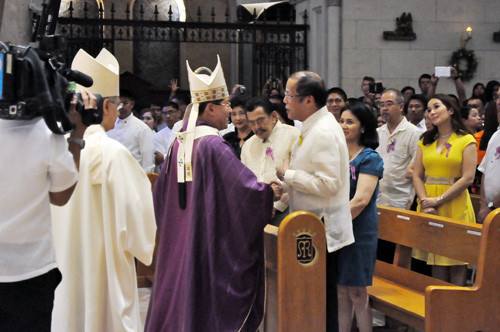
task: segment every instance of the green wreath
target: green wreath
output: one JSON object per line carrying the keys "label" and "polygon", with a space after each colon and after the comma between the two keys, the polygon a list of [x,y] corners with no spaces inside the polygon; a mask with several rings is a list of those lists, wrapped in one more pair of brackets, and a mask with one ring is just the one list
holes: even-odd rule
{"label": "green wreath", "polygon": [[[463,81],[469,81],[473,78],[477,68],[478,63],[473,50],[469,50],[462,48],[454,52],[451,57],[449,63],[452,66],[456,69],[459,75]],[[464,60],[466,63],[466,68],[462,68],[461,64]]]}

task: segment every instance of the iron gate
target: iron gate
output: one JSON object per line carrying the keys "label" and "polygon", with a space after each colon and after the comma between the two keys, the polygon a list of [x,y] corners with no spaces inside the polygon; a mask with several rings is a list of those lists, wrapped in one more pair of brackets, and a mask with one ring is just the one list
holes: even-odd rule
{"label": "iron gate", "polygon": [[[215,22],[215,13],[212,7],[211,22],[202,22],[202,14],[199,8],[197,14],[198,22],[184,22],[172,20],[172,10],[169,11],[167,20],[159,20],[157,7],[154,11],[152,20],[144,20],[144,11],[141,6],[139,18],[130,19],[130,11],[128,5],[125,13],[125,19],[115,19],[115,10],[112,4],[109,13],[109,18],[105,18],[102,6],[98,9],[98,13],[89,13],[86,3],[83,12],[83,17],[76,17],[71,3],[68,17],[59,17],[58,22],[59,33],[66,36],[68,44],[66,58],[66,63],[70,63],[78,50],[82,48],[95,57],[101,49],[105,48],[114,53],[116,41],[165,42],[181,44],[186,43],[236,44],[239,50],[238,55],[241,64],[251,58],[252,67],[250,74],[252,78],[252,89],[254,93],[261,90],[263,83],[270,77],[275,77],[280,79],[284,82],[293,72],[307,69],[307,31],[309,27],[307,23],[307,13],[303,16],[305,24],[297,25],[292,20],[288,22],[280,21],[279,13],[276,21],[266,21],[265,14],[261,15],[262,19],[251,23],[230,23],[228,10],[225,14],[225,22],[221,23]],[[250,73],[241,65],[238,70],[238,79]]]}

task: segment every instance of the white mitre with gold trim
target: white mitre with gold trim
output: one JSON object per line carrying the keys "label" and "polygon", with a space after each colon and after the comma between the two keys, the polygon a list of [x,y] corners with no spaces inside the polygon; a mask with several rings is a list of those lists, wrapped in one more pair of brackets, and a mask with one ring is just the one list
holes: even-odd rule
{"label": "white mitre with gold trim", "polygon": [[79,71],[93,78],[93,85],[88,90],[93,93],[102,95],[104,97],[108,97],[119,96],[119,64],[115,57],[107,50],[104,47],[96,58],[94,58],[81,48],[74,58],[71,67],[71,69]]}
{"label": "white mitre with gold trim", "polygon": [[[208,126],[202,126],[196,127],[196,123],[198,116],[200,103],[227,99],[229,95],[222,68],[218,54],[217,57],[217,66],[213,72],[204,67],[198,68],[194,73],[186,60],[192,103],[187,107],[184,119],[188,119],[188,125],[186,131],[176,133],[179,144],[177,156],[178,182],[181,183],[192,181],[193,173],[191,164],[194,140],[201,137],[211,135],[218,135],[218,130]],[[211,74],[199,73],[204,69]]]}
{"label": "white mitre with gold trim", "polygon": [[215,69],[210,76],[205,74],[197,74],[196,72],[205,67],[198,68],[194,73],[191,69],[188,61],[186,61],[188,73],[188,76],[191,94],[191,100],[193,104],[224,99],[230,96],[229,95],[222,68],[219,57],[217,54],[218,63]]}

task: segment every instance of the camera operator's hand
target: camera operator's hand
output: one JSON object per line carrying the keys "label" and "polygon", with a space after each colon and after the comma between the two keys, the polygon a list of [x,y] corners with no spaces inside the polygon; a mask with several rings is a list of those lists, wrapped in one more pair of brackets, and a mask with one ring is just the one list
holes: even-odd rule
{"label": "camera operator's hand", "polygon": [[85,109],[96,109],[97,107],[97,98],[88,90],[87,89],[83,89],[81,92],[82,99],[84,103],[85,107]]}
{"label": "camera operator's hand", "polygon": [[[75,137],[81,139],[87,127],[83,124],[81,114],[76,110],[77,100],[76,94],[70,104],[69,115],[70,119],[75,126],[75,130],[71,133],[70,137]],[[97,109],[97,99],[90,91],[86,89],[82,89],[80,92],[82,100],[84,104],[84,109]]]}

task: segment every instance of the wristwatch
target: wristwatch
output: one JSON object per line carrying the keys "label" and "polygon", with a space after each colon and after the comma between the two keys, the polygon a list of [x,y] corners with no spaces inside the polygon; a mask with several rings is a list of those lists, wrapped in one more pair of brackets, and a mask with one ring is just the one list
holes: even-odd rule
{"label": "wristwatch", "polygon": [[488,208],[492,209],[490,210],[495,210],[496,209],[493,202],[489,202],[487,206],[488,206]]}
{"label": "wristwatch", "polygon": [[74,137],[69,137],[67,140],[68,143],[74,143],[80,146],[80,147],[82,150],[85,146],[85,141],[82,139],[81,139]]}

